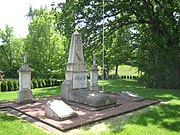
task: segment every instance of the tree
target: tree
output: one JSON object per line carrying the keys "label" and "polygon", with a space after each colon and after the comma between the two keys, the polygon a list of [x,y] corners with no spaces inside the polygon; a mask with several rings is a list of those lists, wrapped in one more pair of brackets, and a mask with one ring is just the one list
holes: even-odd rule
{"label": "tree", "polygon": [[0,58],[1,56],[0,63],[0,69],[3,70],[6,76],[7,77],[11,77],[13,78],[18,76],[17,71],[19,67],[20,63],[20,52],[22,51],[23,45],[23,39],[19,39],[15,38],[14,34],[13,33],[13,28],[8,25],[6,25],[4,30],[2,29],[0,29],[0,37],[2,41],[2,43],[0,47]]}
{"label": "tree", "polygon": [[[171,88],[180,88],[180,57],[179,53],[180,47],[179,37],[180,33],[179,29],[179,13],[180,5],[178,0],[167,0],[161,1],[153,0],[144,0],[140,1],[136,0],[125,0],[121,1],[117,0],[105,0],[104,9],[104,17],[105,39],[109,38],[112,34],[119,30],[124,26],[128,26],[134,28],[137,32],[133,34],[134,41],[133,41],[139,51],[139,53],[136,58],[136,65],[141,71],[145,72],[143,81],[145,82],[146,86],[152,87]],[[70,29],[80,26],[79,28],[83,36],[84,42],[86,46],[91,45],[99,45],[98,42],[100,42],[102,37],[103,7],[103,3],[100,1],[83,0],[79,1],[74,0],[72,1],[68,1],[65,3],[60,3],[56,9],[59,8],[62,12],[56,12],[55,16],[59,16],[57,19],[58,27],[67,33],[70,26],[76,26]]]}
{"label": "tree", "polygon": [[33,14],[32,19],[31,17],[32,20],[29,25],[29,33],[26,40],[26,49],[30,56],[29,57],[29,62],[31,66],[33,69],[33,73],[34,77],[39,78],[60,77],[61,74],[62,76],[65,70],[65,61],[67,56],[65,55],[66,43],[66,39],[57,32],[54,27],[54,16],[45,8],[40,8],[39,10],[35,9],[35,10],[31,9]]}

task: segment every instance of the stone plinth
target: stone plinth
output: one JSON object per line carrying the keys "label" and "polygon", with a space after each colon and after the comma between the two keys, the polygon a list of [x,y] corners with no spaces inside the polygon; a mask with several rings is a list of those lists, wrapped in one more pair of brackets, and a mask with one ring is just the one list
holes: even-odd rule
{"label": "stone plinth", "polygon": [[17,102],[19,103],[28,102],[26,101],[30,101],[34,98],[32,96],[31,85],[31,69],[27,63],[24,63],[20,68],[18,72],[19,72],[19,90],[17,94]]}
{"label": "stone plinth", "polygon": [[93,65],[90,72],[90,90],[99,91],[98,88],[98,70],[96,65]]}
{"label": "stone plinth", "polygon": [[111,105],[116,104],[117,100],[115,97],[115,96],[110,95],[103,93],[92,91],[87,90],[83,89],[79,90],[74,90],[70,91],[70,93],[69,100],[77,102],[83,104],[88,105],[94,107],[98,107],[107,106]]}
{"label": "stone plinth", "polygon": [[45,105],[45,115],[49,118],[59,121],[62,120],[67,119],[78,116],[76,112],[69,106],[61,100],[52,100],[48,101]]}

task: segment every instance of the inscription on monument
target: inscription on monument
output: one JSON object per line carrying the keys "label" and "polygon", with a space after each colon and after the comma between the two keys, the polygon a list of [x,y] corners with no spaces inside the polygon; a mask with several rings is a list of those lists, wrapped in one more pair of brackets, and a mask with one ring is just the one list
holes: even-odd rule
{"label": "inscription on monument", "polygon": [[73,73],[73,89],[86,88],[87,88],[87,74],[85,73]]}
{"label": "inscription on monument", "polygon": [[30,86],[30,76],[26,74],[24,75],[23,76],[22,84],[23,88],[29,88]]}

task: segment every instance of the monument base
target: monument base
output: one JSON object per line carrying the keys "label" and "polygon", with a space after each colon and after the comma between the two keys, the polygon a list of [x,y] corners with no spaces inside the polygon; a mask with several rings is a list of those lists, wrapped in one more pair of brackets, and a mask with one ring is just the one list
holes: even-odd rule
{"label": "monument base", "polygon": [[24,103],[31,102],[33,100],[32,91],[30,90],[21,90],[23,91],[18,91],[17,95],[18,95],[17,99],[17,103]]}
{"label": "monument base", "polygon": [[93,91],[90,91],[86,89],[79,89],[77,90],[71,90],[69,94],[69,100],[72,101],[83,104],[93,107],[98,108],[98,107],[102,107],[116,104],[117,100],[115,96],[106,94]]}

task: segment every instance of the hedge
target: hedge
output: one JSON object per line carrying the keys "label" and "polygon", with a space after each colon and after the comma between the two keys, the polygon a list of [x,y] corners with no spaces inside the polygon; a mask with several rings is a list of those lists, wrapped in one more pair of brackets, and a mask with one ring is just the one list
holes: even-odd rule
{"label": "hedge", "polygon": [[[31,84],[31,89],[40,88],[47,87],[56,86],[60,86],[62,82],[62,80],[52,79],[32,79]],[[0,92],[12,91],[16,91],[20,88],[17,87],[19,87],[18,80],[3,80],[1,81],[0,82]]]}

